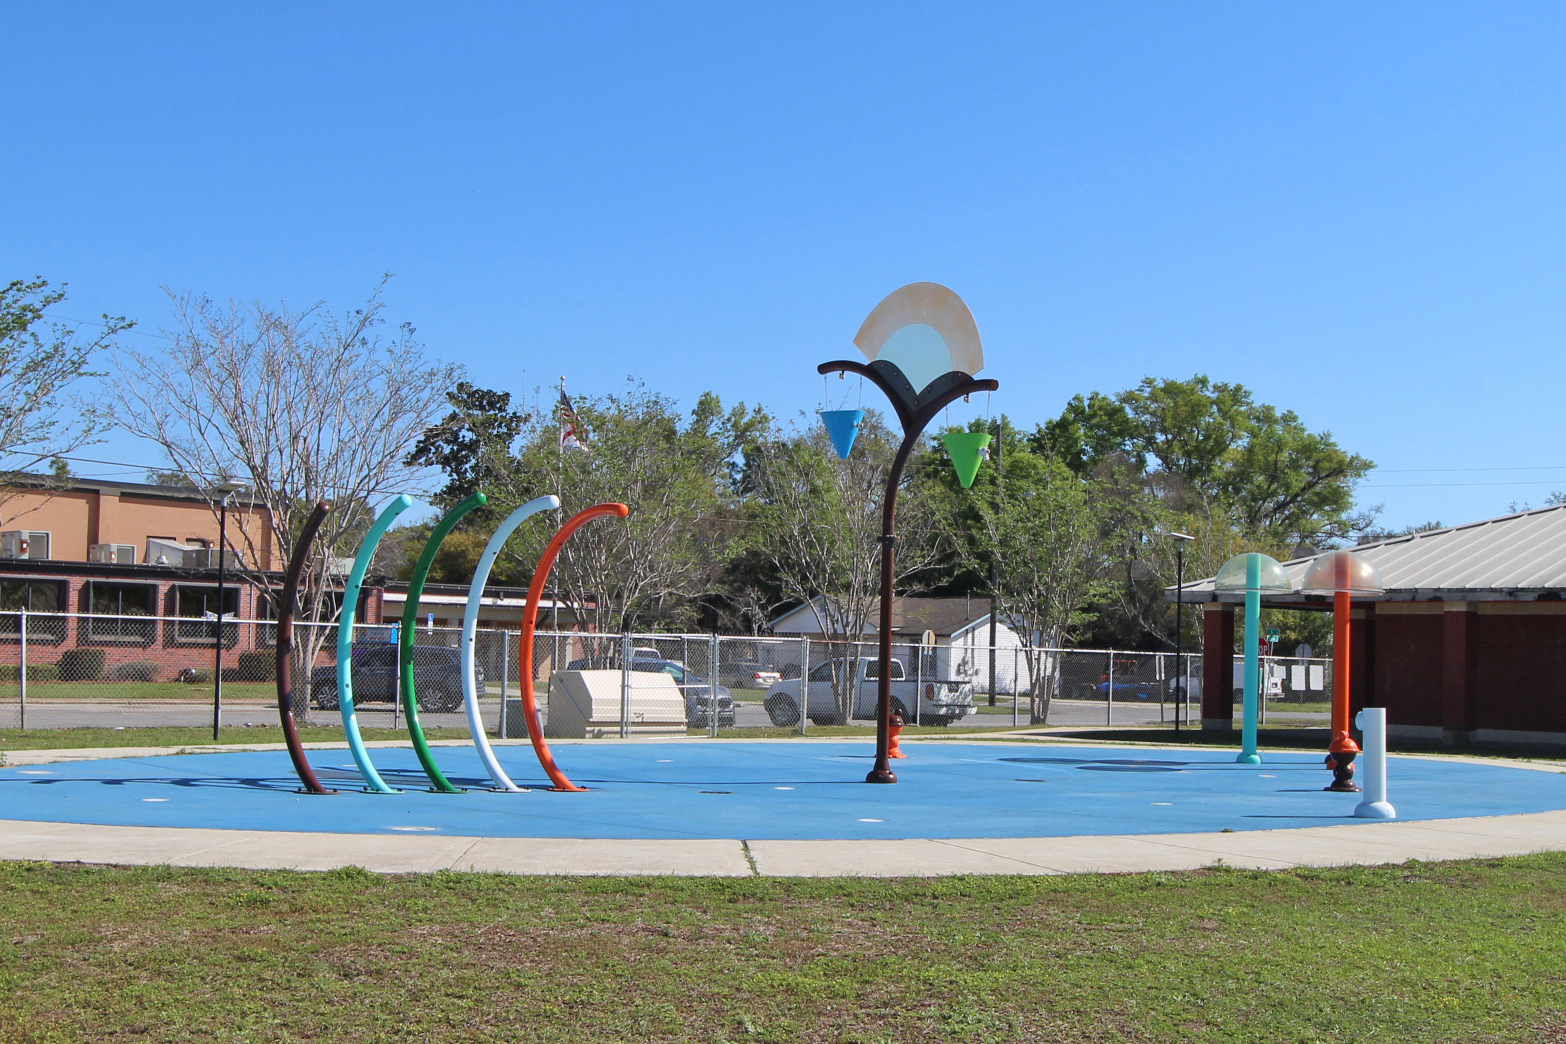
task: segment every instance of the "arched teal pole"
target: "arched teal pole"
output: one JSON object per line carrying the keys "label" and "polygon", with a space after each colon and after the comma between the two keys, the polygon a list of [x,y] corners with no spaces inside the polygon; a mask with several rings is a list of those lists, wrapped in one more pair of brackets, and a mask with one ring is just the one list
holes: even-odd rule
{"label": "arched teal pole", "polygon": [[337,640],[337,686],[339,705],[345,733],[353,758],[370,791],[377,793],[398,793],[384,782],[373,765],[360,734],[353,695],[351,662],[356,609],[364,578],[371,560],[383,536],[395,519],[414,502],[408,495],[399,495],[380,514],[365,537],[358,551],[345,589]]}
{"label": "arched teal pole", "polygon": [[479,708],[475,666],[476,627],[481,598],[494,563],[506,542],[524,520],[537,512],[559,509],[561,500],[553,494],[527,502],[509,515],[488,541],[471,583],[464,615],[461,651],[464,700],[474,744],[487,770],[499,789],[512,792],[522,791],[503,770],[487,738]]}
{"label": "arched teal pole", "polygon": [[1261,764],[1257,745],[1258,684],[1261,576],[1262,556],[1252,552],[1246,559],[1245,615],[1244,620],[1244,665],[1242,751],[1237,757],[1237,762],[1247,764]]}
{"label": "arched teal pole", "polygon": [[425,584],[440,545],[462,517],[472,510],[485,504],[487,499],[483,492],[476,492],[452,508],[438,523],[431,534],[410,578],[399,643],[399,661],[402,703],[409,732],[416,754],[435,791],[442,793],[462,793],[461,789],[451,784],[436,764],[419,720],[416,697],[414,651],[419,604]]}

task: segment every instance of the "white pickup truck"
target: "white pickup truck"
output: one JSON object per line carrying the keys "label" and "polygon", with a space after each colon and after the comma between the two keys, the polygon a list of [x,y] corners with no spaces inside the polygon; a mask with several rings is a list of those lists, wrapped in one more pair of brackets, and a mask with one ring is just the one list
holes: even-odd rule
{"label": "white pickup truck", "polygon": [[[878,696],[879,660],[870,658],[833,659],[815,666],[810,670],[807,711],[810,722],[820,725],[842,724],[834,691],[833,674],[848,678],[847,686],[852,695],[850,717],[856,719],[874,719]],[[901,715],[907,724],[946,726],[969,713],[973,707],[972,685],[967,682],[928,679],[921,682],[908,679],[902,662],[894,658],[891,662],[890,692],[893,712]],[[799,724],[800,680],[796,678],[774,683],[768,691],[764,705],[774,725],[791,726]],[[917,700],[917,719],[914,713]]]}

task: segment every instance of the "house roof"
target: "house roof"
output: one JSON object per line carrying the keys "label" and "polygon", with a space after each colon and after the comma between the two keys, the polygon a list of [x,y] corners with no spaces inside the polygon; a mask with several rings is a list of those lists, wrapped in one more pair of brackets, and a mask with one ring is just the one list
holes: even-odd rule
{"label": "house roof", "polygon": [[[0,486],[16,488],[45,489],[63,492],[91,492],[209,503],[210,495],[202,490],[188,487],[150,484],[74,476],[61,480],[52,476],[23,472],[0,472]],[[259,501],[243,490],[230,502],[260,506]]]}
{"label": "house roof", "polygon": [[[942,637],[949,636],[988,617],[988,600],[984,598],[954,597],[944,598],[898,596],[893,601],[893,634],[922,635],[927,629]],[[797,623],[812,618],[812,608],[816,599],[784,613],[770,622],[768,627],[775,632],[790,633],[790,621]],[[879,600],[873,603],[867,633],[876,633],[879,621]]]}
{"label": "house roof", "polygon": [[[1389,601],[1427,600],[1472,601],[1555,599],[1566,589],[1566,504],[1512,514],[1457,527],[1422,532],[1354,547],[1353,551],[1368,560],[1379,572]],[[1296,591],[1262,597],[1269,604],[1329,602],[1331,596],[1303,595],[1297,589],[1317,555],[1282,563]],[[1211,577],[1184,584],[1184,602],[1204,602],[1220,600]],[[1175,601],[1175,587],[1165,588],[1166,601]]]}

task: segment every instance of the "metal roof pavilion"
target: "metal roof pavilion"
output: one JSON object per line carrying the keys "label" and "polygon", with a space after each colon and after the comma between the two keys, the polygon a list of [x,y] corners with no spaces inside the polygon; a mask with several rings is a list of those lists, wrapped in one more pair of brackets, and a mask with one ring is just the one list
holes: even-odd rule
{"label": "metal roof pavilion", "polygon": [[[1386,590],[1385,601],[1527,601],[1561,598],[1566,588],[1566,504],[1503,516],[1462,526],[1418,533],[1351,548],[1377,567]],[[1282,563],[1295,590],[1289,594],[1263,595],[1263,603],[1331,606],[1330,596],[1300,594],[1298,588],[1315,555]],[[1238,600],[1239,596],[1218,596],[1211,577],[1184,585],[1183,601],[1191,603]],[[1166,601],[1175,601],[1176,588],[1165,588]]]}

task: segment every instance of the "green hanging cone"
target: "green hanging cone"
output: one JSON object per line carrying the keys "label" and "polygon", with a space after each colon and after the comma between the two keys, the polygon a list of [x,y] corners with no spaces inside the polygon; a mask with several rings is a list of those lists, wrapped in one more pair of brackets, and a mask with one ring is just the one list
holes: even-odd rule
{"label": "green hanging cone", "polygon": [[993,438],[990,434],[979,432],[954,432],[941,436],[963,488],[970,488],[976,477],[980,464],[986,456],[987,448]]}

